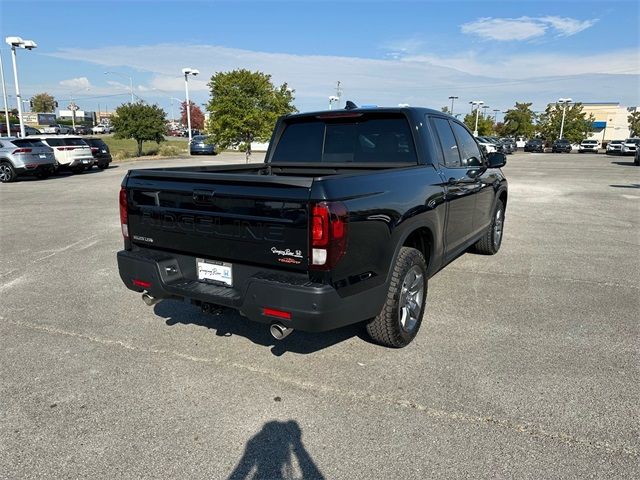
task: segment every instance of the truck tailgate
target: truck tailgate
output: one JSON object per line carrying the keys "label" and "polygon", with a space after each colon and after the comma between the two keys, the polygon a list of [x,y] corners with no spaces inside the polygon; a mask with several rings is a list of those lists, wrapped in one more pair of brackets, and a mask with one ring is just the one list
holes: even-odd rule
{"label": "truck tailgate", "polygon": [[308,264],[308,201],[312,182],[311,178],[291,178],[238,173],[196,173],[168,169],[164,170],[136,170],[131,172],[127,180],[129,237],[133,243],[141,246],[191,255],[201,258],[298,270],[305,270]]}

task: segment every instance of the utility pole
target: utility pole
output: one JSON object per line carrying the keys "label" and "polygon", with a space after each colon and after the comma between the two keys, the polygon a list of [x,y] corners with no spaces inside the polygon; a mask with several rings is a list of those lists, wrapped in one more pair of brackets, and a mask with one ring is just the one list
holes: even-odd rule
{"label": "utility pole", "polygon": [[11,136],[9,115],[8,108],[8,103],[6,89],[4,74],[3,67],[1,52],[0,53],[0,74],[2,82],[3,97],[4,103],[5,122],[7,127],[7,137]]}

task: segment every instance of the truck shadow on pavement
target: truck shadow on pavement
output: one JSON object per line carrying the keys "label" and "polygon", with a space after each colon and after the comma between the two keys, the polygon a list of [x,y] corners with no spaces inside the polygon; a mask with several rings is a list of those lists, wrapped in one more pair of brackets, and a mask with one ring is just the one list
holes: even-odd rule
{"label": "truck shadow on pavement", "polygon": [[303,354],[310,354],[339,343],[355,336],[363,336],[363,329],[361,324],[351,325],[327,332],[311,333],[295,331],[283,340],[279,341],[274,339],[269,332],[269,325],[250,321],[232,310],[226,310],[219,314],[205,314],[195,307],[178,301],[164,300],[154,306],[154,313],[163,318],[168,326],[179,324],[192,324],[215,330],[216,335],[222,337],[229,337],[233,335],[243,336],[258,345],[271,347],[271,353],[276,356],[280,356],[287,352]]}
{"label": "truck shadow on pavement", "polygon": [[307,480],[321,480],[325,478],[313,461],[303,444],[301,429],[296,421],[291,420],[286,422],[272,421],[265,423],[260,431],[247,442],[244,453],[228,480],[260,479],[279,480],[285,480],[301,478]]}

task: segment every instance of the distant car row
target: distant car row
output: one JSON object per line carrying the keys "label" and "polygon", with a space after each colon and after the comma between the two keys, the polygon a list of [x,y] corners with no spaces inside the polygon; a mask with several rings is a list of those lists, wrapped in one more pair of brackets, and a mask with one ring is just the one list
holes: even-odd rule
{"label": "distant car row", "polygon": [[[640,144],[640,138],[629,138],[625,140],[613,140],[608,143],[606,149],[606,154],[636,155],[635,154]],[[579,144],[577,149],[578,153],[598,153],[602,146],[598,140],[584,140]],[[574,147],[568,139],[558,139],[553,142],[550,150],[554,153],[570,153]],[[531,139],[525,143],[524,152],[539,152],[541,153],[545,151],[545,142],[541,139]]]}
{"label": "distant car row", "polygon": [[490,136],[480,136],[475,138],[481,147],[487,154],[495,152],[510,154],[514,153],[517,149],[516,140],[508,137],[502,138]]}
{"label": "distant car row", "polygon": [[[78,135],[97,134],[103,134],[110,133],[114,130],[110,126],[101,124],[91,127],[84,125],[76,125],[75,127],[59,124],[51,124],[38,129],[25,124],[25,136],[43,135],[70,135],[74,134]],[[11,124],[10,127],[11,131],[9,135],[17,137],[20,136],[20,126],[15,124]],[[6,124],[0,124],[0,136],[7,136],[7,129]]]}
{"label": "distant car row", "polygon": [[20,176],[31,175],[43,179],[59,171],[67,170],[77,174],[90,169],[95,165],[98,169],[102,170],[108,167],[112,160],[108,147],[104,141],[98,138],[83,138],[76,136],[41,135],[26,138],[4,137],[0,138],[0,183],[8,183],[14,181]]}

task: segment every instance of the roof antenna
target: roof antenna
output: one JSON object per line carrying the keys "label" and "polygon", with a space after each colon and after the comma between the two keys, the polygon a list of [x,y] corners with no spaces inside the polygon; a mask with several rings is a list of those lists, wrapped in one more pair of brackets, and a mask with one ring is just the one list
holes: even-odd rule
{"label": "roof antenna", "polygon": [[345,110],[350,110],[357,109],[358,107],[355,103],[349,100],[347,100],[345,106]]}

